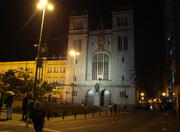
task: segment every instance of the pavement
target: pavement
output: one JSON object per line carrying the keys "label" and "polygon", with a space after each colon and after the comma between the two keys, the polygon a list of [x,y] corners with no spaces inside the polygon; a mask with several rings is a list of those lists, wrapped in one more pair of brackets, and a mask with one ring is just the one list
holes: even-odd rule
{"label": "pavement", "polygon": [[[88,131],[111,132],[111,126],[115,128],[112,128],[114,132],[117,131],[122,130],[122,132],[153,132],[179,132],[180,130],[180,119],[173,115],[165,114],[158,112],[140,111],[142,112],[130,113],[126,112],[122,112],[117,114],[103,113],[98,113],[83,115],[77,115],[76,120],[74,116],[68,116],[63,119],[62,117],[50,118],[50,120],[46,119],[45,124],[43,131],[44,132],[90,132]],[[20,121],[22,116],[21,114],[13,114],[13,119],[11,120],[6,120],[6,114],[7,113],[3,112],[0,118],[0,132],[34,132],[33,125],[29,123],[27,127],[27,125],[24,121]]]}
{"label": "pavement", "polygon": [[[14,114],[13,112],[13,116],[12,120],[6,120],[6,113],[4,112],[1,113],[0,122],[0,132],[34,132],[33,125],[34,124],[30,123],[27,126],[27,123],[23,121],[21,121],[22,115],[20,114]],[[64,117],[60,117],[50,118],[48,121],[46,118],[45,123],[45,127],[43,129],[44,132],[61,132],[61,131],[48,128],[48,127],[53,125],[53,123],[57,122],[61,123],[60,122],[64,123],[62,122],[72,121],[81,120],[81,121],[90,119],[101,118],[106,118],[110,117],[117,116],[127,115],[129,113],[127,112],[123,112],[115,114],[105,113],[106,112],[103,112],[99,113],[94,113],[94,116],[93,114],[89,114],[83,115],[85,114],[79,115],[77,115],[75,119],[75,116],[67,116],[63,118]]]}

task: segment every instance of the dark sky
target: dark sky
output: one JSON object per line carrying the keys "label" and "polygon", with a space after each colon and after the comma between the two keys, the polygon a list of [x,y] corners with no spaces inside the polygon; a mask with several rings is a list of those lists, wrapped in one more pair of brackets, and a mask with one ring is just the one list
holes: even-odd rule
{"label": "dark sky", "polygon": [[[35,54],[36,51],[33,45],[38,43],[39,39],[40,26],[41,22],[41,11],[37,10],[36,7],[37,0],[7,0],[2,3],[3,7],[1,12],[3,15],[2,14],[1,25],[1,47],[0,60],[23,60],[34,59]],[[70,0],[55,0],[51,2],[55,5],[55,10],[52,12],[47,11],[45,19],[44,30],[44,36],[46,36],[46,43],[47,43],[50,50],[51,55],[53,53],[51,52],[59,53],[64,51],[66,46],[64,46],[67,40],[67,27],[68,23],[67,22],[67,18],[70,7]]]}
{"label": "dark sky", "polygon": [[[1,9],[2,18],[1,21],[1,47],[0,60],[22,60],[33,59],[35,55],[35,48],[32,46],[38,42],[39,38],[40,25],[41,19],[41,12],[36,9],[36,2],[39,0],[4,0]],[[66,47],[67,39],[68,17],[70,12],[75,8],[80,10],[88,8],[91,9],[95,9],[93,13],[99,15],[106,16],[107,12],[111,10],[111,5],[118,5],[122,0],[68,0],[50,0],[55,6],[55,10],[52,12],[47,11],[45,19],[45,24],[44,35],[46,38],[46,42],[48,46],[51,57],[54,53],[57,57],[61,53],[62,55]],[[145,2],[142,0],[128,0],[133,1],[133,5],[135,10],[135,20],[137,35],[135,35],[137,38],[137,47],[141,49],[143,54],[150,54],[155,50],[153,47],[157,41],[160,41],[160,35],[159,31],[161,13],[160,10],[161,9],[159,3],[156,2],[156,0],[146,0]],[[157,44],[155,48],[159,48],[159,44]],[[154,54],[153,56],[147,56],[154,58]],[[121,5],[125,2],[121,2],[120,6]],[[150,41],[155,41],[151,43]]]}

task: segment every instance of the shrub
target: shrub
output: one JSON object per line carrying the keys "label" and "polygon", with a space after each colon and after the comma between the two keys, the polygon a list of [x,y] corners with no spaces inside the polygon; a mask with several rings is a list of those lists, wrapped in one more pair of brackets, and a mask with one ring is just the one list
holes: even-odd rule
{"label": "shrub", "polygon": [[[64,112],[64,116],[70,116],[75,115],[76,112],[76,115],[78,115],[86,113],[86,114],[94,112],[98,112],[101,108],[97,106],[84,106],[80,105],[66,104],[62,104],[51,102],[41,102],[41,108],[42,106],[47,116],[49,114],[50,117],[61,117],[63,114]],[[16,113],[22,113],[22,107],[20,102],[16,102],[13,106],[13,112]]]}

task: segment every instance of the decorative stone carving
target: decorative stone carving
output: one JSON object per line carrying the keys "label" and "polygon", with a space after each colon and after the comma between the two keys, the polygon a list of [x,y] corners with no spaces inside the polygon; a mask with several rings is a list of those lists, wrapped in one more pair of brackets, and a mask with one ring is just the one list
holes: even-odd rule
{"label": "decorative stone carving", "polygon": [[95,88],[96,92],[99,92],[100,88],[100,84],[98,82],[95,84]]}

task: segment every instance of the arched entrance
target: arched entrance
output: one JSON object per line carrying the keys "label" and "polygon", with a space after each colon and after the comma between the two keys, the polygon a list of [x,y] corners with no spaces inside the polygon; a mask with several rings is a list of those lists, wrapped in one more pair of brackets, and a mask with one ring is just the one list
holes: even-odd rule
{"label": "arched entrance", "polygon": [[101,106],[106,106],[111,103],[111,97],[110,90],[105,89],[105,91],[104,89],[101,93]]}
{"label": "arched entrance", "polygon": [[94,105],[94,96],[95,90],[93,89],[91,89],[87,91],[87,95],[86,104],[89,105]]}

